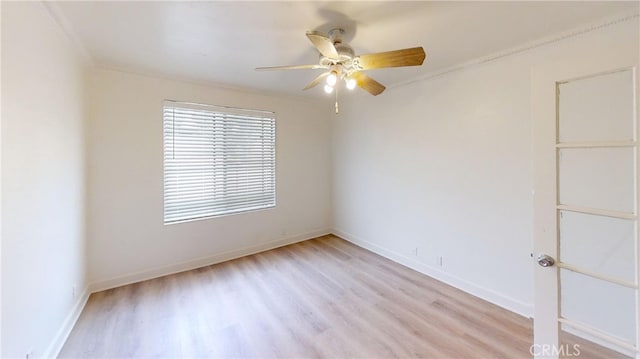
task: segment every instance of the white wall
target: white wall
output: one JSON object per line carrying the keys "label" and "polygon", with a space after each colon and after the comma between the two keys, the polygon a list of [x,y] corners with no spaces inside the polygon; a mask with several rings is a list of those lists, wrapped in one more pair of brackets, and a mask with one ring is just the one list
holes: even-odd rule
{"label": "white wall", "polygon": [[[81,306],[83,298],[80,292],[86,287],[85,268],[84,213],[83,68],[82,59],[42,3],[12,3],[2,2],[2,167],[2,212],[3,216],[2,239],[2,357],[24,357],[30,350],[33,356],[51,355],[56,352],[74,319],[74,310]],[[77,297],[72,296],[72,287],[76,287]]]}
{"label": "white wall", "polygon": [[[532,66],[559,60],[578,61],[594,52],[606,52],[609,47],[638,47],[638,18],[532,50],[430,79],[390,89],[378,97],[354,94],[341,108],[344,113],[334,121],[333,166],[333,195],[334,227],[337,234],[524,315],[531,315],[533,302],[532,219],[532,150],[530,72]],[[444,257],[441,267],[438,256]]]}
{"label": "white wall", "polygon": [[[94,72],[91,78],[88,133],[89,149],[88,185],[89,207],[88,235],[90,280],[95,283],[92,289],[100,289],[207,264],[262,249],[328,233],[331,227],[330,202],[330,122],[332,105],[211,87],[102,69]],[[271,209],[165,226],[163,220],[162,103],[163,99],[275,111],[277,131],[277,206]]]}

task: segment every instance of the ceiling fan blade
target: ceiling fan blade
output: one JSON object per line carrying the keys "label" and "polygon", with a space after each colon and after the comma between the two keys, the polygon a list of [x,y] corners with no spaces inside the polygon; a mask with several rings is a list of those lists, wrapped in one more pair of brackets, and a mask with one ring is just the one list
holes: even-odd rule
{"label": "ceiling fan blade", "polygon": [[325,72],[316,77],[313,81],[308,84],[303,90],[307,90],[316,86],[317,85],[324,79],[329,75],[329,72]]}
{"label": "ceiling fan blade", "polygon": [[338,53],[335,47],[330,38],[327,37],[318,32],[312,31],[306,33],[306,35],[309,39],[322,55],[332,59],[338,59],[339,57]]}
{"label": "ceiling fan blade", "polygon": [[263,67],[259,67],[254,70],[260,71],[281,70],[303,69],[316,69],[325,68],[327,67],[318,64],[315,64],[311,65],[299,65],[285,66]]}
{"label": "ceiling fan blade", "polygon": [[385,86],[368,76],[360,72],[356,72],[351,75],[351,78],[355,79],[358,86],[371,94],[375,96],[381,93],[385,90]]}
{"label": "ceiling fan blade", "polygon": [[393,67],[416,66],[422,65],[426,55],[422,47],[416,47],[414,48],[410,48],[392,51],[369,54],[359,56],[354,59],[357,64],[357,68],[364,70]]}

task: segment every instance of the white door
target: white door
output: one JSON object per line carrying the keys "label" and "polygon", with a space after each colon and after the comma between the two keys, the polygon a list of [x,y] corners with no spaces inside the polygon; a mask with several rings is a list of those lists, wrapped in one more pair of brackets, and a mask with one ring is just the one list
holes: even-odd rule
{"label": "white door", "polygon": [[633,53],[596,54],[591,58],[564,64],[556,63],[538,67],[532,70],[532,113],[534,141],[534,345],[531,351],[535,356],[548,358],[577,356],[599,346],[612,349],[626,356],[640,359],[640,328],[639,324],[640,302],[638,291],[640,249],[638,227],[638,212],[639,192],[638,171],[640,164],[638,153],[638,55]]}

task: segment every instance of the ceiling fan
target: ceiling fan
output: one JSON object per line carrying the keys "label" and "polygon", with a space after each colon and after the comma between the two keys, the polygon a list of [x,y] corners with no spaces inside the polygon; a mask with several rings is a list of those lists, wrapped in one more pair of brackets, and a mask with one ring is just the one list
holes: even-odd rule
{"label": "ceiling fan", "polygon": [[329,93],[333,92],[339,80],[344,81],[347,89],[352,90],[357,86],[375,96],[382,93],[386,87],[362,72],[368,70],[393,67],[416,66],[422,65],[425,58],[425,53],[422,47],[418,47],[356,56],[351,46],[343,42],[344,29],[337,28],[331,30],[327,36],[315,31],[306,32],[307,37],[320,53],[319,64],[286,66],[264,67],[255,68],[259,71],[302,69],[324,69],[328,70],[318,76],[302,90],[307,90],[316,86],[324,80],[326,81],[324,88],[325,92]]}

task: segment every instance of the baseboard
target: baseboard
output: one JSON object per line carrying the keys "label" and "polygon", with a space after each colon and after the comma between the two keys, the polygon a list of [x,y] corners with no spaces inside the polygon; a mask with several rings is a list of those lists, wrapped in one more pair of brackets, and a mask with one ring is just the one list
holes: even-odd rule
{"label": "baseboard", "polygon": [[389,259],[454,287],[482,299],[527,318],[532,318],[533,310],[532,306],[508,297],[489,289],[477,285],[465,280],[449,274],[402,254],[392,251],[336,228],[334,228],[333,234],[358,246],[364,248]]}
{"label": "baseboard", "polygon": [[159,267],[92,283],[90,284],[89,289],[91,293],[97,292],[117,287],[177,273],[215,264],[246,256],[273,249],[329,234],[331,233],[331,229],[325,228],[291,236],[248,247],[181,262],[176,263],[166,266]]}
{"label": "baseboard", "polygon": [[88,286],[84,288],[81,294],[77,299],[54,338],[41,357],[45,358],[57,358],[68,337],[81,314],[88,300],[90,294]]}

